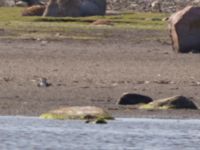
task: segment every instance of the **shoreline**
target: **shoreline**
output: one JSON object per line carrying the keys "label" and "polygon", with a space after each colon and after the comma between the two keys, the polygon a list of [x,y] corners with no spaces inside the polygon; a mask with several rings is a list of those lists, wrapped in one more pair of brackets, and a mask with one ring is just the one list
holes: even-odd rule
{"label": "shoreline", "polygon": [[[159,38],[167,36],[165,31],[144,30],[144,31],[131,29],[130,31],[123,32],[123,30],[116,31],[113,35],[100,40],[85,40],[67,39],[52,41],[45,39],[41,41],[33,40],[16,40],[12,39],[4,40],[0,39],[0,69],[0,115],[7,115],[38,116],[44,112],[64,106],[95,106],[104,108],[115,117],[164,118],[193,118],[200,119],[200,111],[179,110],[161,111],[136,110],[131,106],[118,106],[116,103],[123,93],[128,92],[142,94],[149,96],[155,100],[157,99],[169,97],[176,95],[181,95],[194,98],[196,105],[200,104],[200,97],[198,81],[200,73],[196,68],[200,67],[198,54],[177,54],[172,51],[169,38],[164,42],[160,42]],[[41,88],[37,86],[38,80],[42,77],[45,77],[52,86]],[[143,38],[150,35],[155,37],[153,39],[145,41],[139,41]]]}

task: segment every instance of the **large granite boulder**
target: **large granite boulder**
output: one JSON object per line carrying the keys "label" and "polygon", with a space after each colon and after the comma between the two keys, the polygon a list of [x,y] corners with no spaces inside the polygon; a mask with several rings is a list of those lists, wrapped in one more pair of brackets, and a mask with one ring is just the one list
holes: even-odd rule
{"label": "large granite boulder", "polygon": [[194,103],[192,99],[187,98],[183,96],[175,96],[173,97],[166,98],[164,99],[156,100],[150,103],[143,105],[138,108],[143,109],[148,109],[153,110],[160,109],[164,110],[173,109],[198,109],[198,106]]}
{"label": "large granite boulder", "polygon": [[117,104],[122,105],[131,105],[144,104],[149,103],[153,101],[152,98],[149,97],[144,95],[132,93],[124,93],[117,103]]}
{"label": "large granite boulder", "polygon": [[80,107],[78,106],[74,106],[72,107],[65,107],[58,109],[50,111],[41,115],[40,117],[44,119],[58,119],[62,120],[71,119],[91,120],[96,119],[113,119],[108,113],[101,108],[92,106],[84,106]]}
{"label": "large granite boulder", "polygon": [[174,51],[179,52],[185,53],[191,51],[200,52],[200,7],[187,6],[187,7],[173,14],[169,19],[169,29],[172,42],[172,44]]}
{"label": "large granite boulder", "polygon": [[68,16],[73,17],[88,16],[101,15],[105,15],[106,9],[106,0],[49,0],[47,7],[43,15],[44,16],[62,17]]}

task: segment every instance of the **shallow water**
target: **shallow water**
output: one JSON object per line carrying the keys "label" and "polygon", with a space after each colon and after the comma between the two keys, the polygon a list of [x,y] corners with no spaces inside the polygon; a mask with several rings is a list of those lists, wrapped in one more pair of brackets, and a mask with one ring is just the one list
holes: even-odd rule
{"label": "shallow water", "polygon": [[110,121],[105,125],[86,124],[81,121],[64,121],[46,120],[30,117],[0,117],[0,150],[80,150],[149,150],[177,150],[181,149],[188,150],[199,149],[200,137],[200,120],[171,120],[149,119],[117,119],[114,121]]}

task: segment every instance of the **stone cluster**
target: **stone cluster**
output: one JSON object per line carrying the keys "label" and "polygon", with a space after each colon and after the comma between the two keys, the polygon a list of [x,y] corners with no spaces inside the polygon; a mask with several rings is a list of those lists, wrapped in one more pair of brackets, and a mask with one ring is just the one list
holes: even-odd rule
{"label": "stone cluster", "polygon": [[[107,0],[107,8],[108,10],[123,11],[140,11],[145,12],[149,11],[158,12],[169,12],[167,13],[175,12],[183,8],[188,5],[191,5],[200,6],[200,0]],[[15,1],[21,1],[19,0],[1,0],[0,2],[0,6],[13,6]],[[49,0],[42,0],[40,1],[45,3]]]}
{"label": "stone cluster", "polygon": [[108,9],[112,10],[123,11],[145,11],[162,12],[168,12],[168,13],[177,11],[178,10],[183,8],[188,5],[196,5],[194,6],[200,5],[200,0],[107,0],[108,5]]}
{"label": "stone cluster", "polygon": [[180,9],[181,9],[188,5],[196,5],[194,6],[200,5],[200,0],[107,0],[108,6],[108,10],[125,11],[140,11],[145,12],[149,11],[158,12],[166,12],[168,13],[175,12]]}

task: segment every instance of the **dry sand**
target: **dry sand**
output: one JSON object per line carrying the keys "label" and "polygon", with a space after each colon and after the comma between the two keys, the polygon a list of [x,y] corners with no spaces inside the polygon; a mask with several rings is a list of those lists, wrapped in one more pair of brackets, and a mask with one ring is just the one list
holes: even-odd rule
{"label": "dry sand", "polygon": [[[172,51],[169,38],[167,33],[162,31],[145,31],[139,30],[121,31],[119,30],[110,36],[100,40],[74,40],[70,39],[60,40],[49,40],[45,41],[35,40],[18,40],[0,39],[0,115],[20,115],[37,116],[46,111],[57,108],[61,106],[86,105],[93,105],[103,107],[116,117],[147,117],[170,118],[200,118],[200,111],[179,110],[163,111],[151,111],[137,110],[130,107],[124,107],[116,105],[117,101],[124,92],[132,92],[147,95],[155,99],[170,97],[176,95],[182,95],[194,98],[196,103],[200,106],[200,70],[200,59],[199,54],[177,54]],[[39,77],[46,77],[52,85],[46,88],[37,86]]]}

